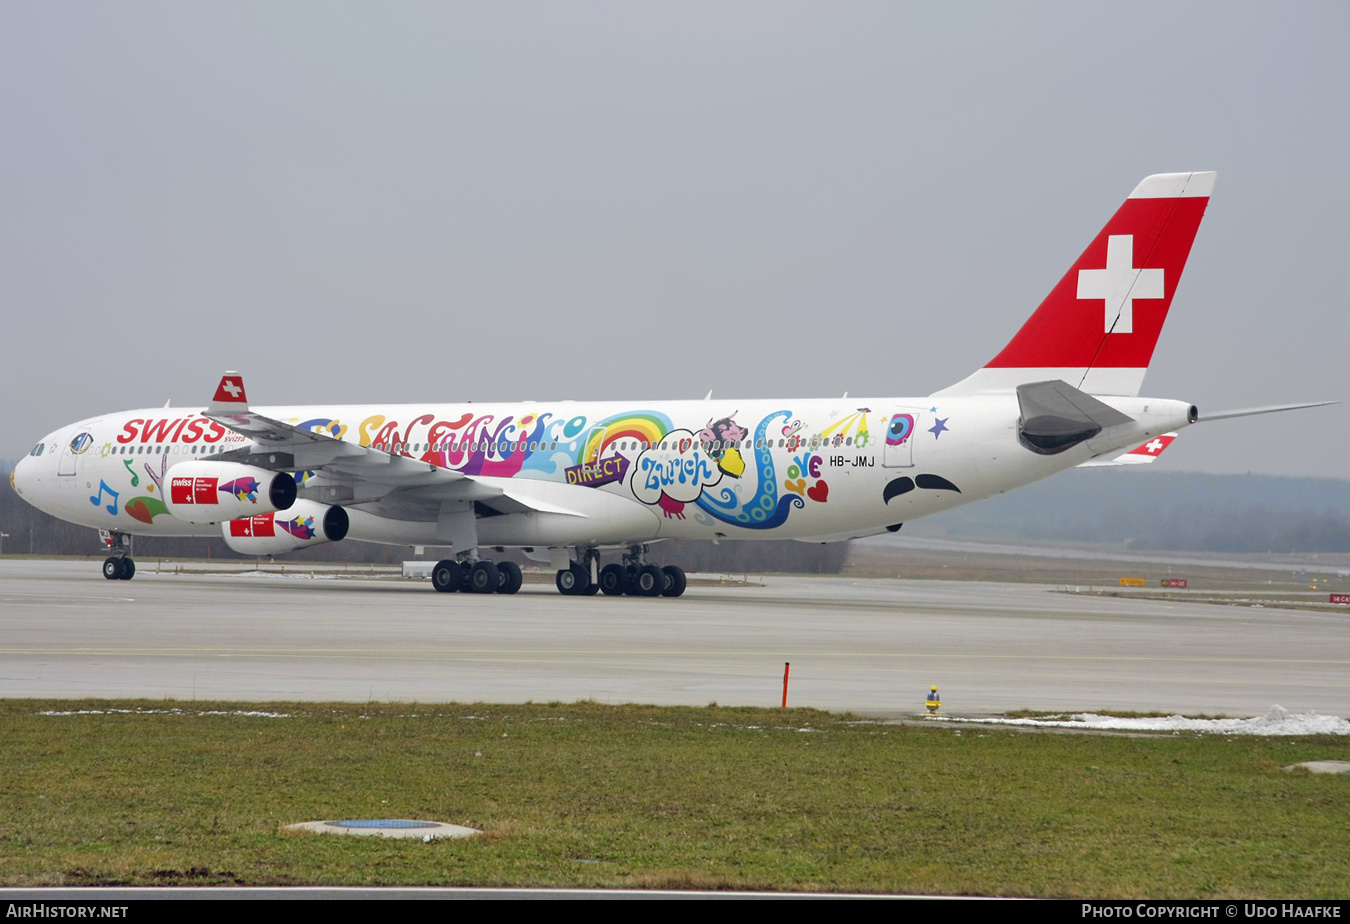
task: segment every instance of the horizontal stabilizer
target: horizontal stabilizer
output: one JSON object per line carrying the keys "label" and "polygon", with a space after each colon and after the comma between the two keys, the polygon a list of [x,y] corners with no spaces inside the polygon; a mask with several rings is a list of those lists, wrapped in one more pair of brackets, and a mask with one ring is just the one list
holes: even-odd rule
{"label": "horizontal stabilizer", "polygon": [[1100,467],[1145,464],[1151,463],[1163,453],[1171,444],[1178,434],[1176,431],[1165,433],[1151,439],[1143,444],[1113,458],[1103,459],[1096,459],[1083,463],[1077,467]]}
{"label": "horizontal stabilizer", "polygon": [[1338,401],[1317,401],[1319,402],[1278,405],[1224,411],[1199,415],[1196,422],[1200,422],[1250,416],[1338,404]]}

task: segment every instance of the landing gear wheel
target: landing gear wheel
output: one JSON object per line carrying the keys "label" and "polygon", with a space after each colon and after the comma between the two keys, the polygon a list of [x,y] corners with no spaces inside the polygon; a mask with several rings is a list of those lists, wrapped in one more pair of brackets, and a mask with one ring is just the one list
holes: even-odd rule
{"label": "landing gear wheel", "polygon": [[558,589],[563,595],[579,595],[585,593],[587,588],[590,584],[589,577],[586,572],[577,565],[573,565],[567,569],[558,571],[555,582]]}
{"label": "landing gear wheel", "polygon": [[501,582],[496,565],[487,560],[479,560],[473,564],[470,570],[468,579],[470,592],[482,594],[497,592]]}
{"label": "landing gear wheel", "polygon": [[105,560],[102,567],[104,579],[113,580],[117,580],[121,579],[123,571],[122,559],[115,557],[110,557]]}
{"label": "landing gear wheel", "polygon": [[136,567],[133,559],[129,558],[122,558],[122,572],[119,577],[120,580],[130,580],[135,576]]}
{"label": "landing gear wheel", "polygon": [[685,574],[679,566],[668,565],[662,569],[668,579],[666,587],[661,594],[667,597],[679,597],[684,593],[687,583]]}
{"label": "landing gear wheel", "polygon": [[452,560],[441,560],[433,568],[431,574],[431,581],[435,590],[439,592],[455,592],[459,590],[463,579],[459,563]]}
{"label": "landing gear wheel", "polygon": [[597,583],[588,583],[584,590],[580,591],[580,595],[589,596],[595,596],[600,590],[600,585]]}
{"label": "landing gear wheel", "polygon": [[523,575],[519,566],[512,561],[504,561],[496,564],[499,577],[499,586],[497,592],[503,594],[515,594],[521,588],[523,581]]}
{"label": "landing gear wheel", "polygon": [[622,565],[612,563],[601,569],[599,576],[599,590],[606,595],[620,595],[624,593],[628,578],[626,571]]}
{"label": "landing gear wheel", "polygon": [[635,582],[634,594],[638,596],[653,597],[661,595],[666,586],[667,578],[661,568],[653,564],[647,564],[638,570]]}

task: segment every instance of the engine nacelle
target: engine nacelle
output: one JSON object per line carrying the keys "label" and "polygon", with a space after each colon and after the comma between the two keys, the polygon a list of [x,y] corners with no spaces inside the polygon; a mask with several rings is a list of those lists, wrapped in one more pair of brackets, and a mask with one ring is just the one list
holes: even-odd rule
{"label": "engine nacelle", "polygon": [[290,508],[298,496],[294,475],[237,463],[202,460],[181,462],[169,468],[164,477],[165,501],[169,511],[175,517],[193,523],[215,523]]}
{"label": "engine nacelle", "polygon": [[338,506],[329,506],[306,500],[298,500],[283,512],[265,514],[232,520],[221,525],[226,544],[237,553],[248,555],[272,555],[343,539],[348,532],[349,520],[345,509]]}

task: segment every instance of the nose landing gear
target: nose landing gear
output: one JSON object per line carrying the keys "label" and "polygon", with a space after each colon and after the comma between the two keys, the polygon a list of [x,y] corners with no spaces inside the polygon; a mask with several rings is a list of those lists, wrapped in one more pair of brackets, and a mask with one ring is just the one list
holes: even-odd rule
{"label": "nose landing gear", "polygon": [[136,567],[131,555],[132,549],[132,537],[128,534],[99,529],[100,539],[103,547],[112,551],[112,555],[105,559],[102,567],[103,575],[107,580],[130,580],[135,575]]}
{"label": "nose landing gear", "polygon": [[134,560],[128,557],[111,556],[103,562],[103,576],[109,580],[130,580],[134,575],[136,570]]}

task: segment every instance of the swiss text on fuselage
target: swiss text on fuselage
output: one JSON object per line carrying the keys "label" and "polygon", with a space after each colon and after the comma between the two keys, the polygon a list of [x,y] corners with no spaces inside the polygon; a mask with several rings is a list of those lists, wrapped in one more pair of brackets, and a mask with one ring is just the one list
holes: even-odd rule
{"label": "swiss text on fuselage", "polygon": [[228,432],[224,426],[214,421],[199,417],[186,417],[169,419],[149,419],[135,418],[126,422],[115,440],[120,444],[135,443],[194,443],[199,442],[214,443],[220,441]]}

